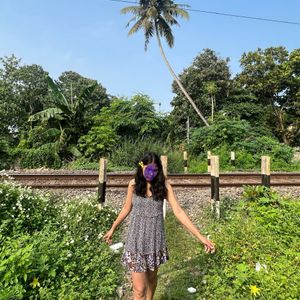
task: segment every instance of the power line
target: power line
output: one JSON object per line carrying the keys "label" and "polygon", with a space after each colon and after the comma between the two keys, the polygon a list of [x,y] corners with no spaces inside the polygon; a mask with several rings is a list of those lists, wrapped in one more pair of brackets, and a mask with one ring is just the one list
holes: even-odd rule
{"label": "power line", "polygon": [[299,22],[295,22],[282,20],[274,19],[263,18],[250,16],[240,15],[224,13],[216,12],[212,11],[208,11],[196,9],[186,9],[186,10],[198,12],[209,14],[213,14],[225,16],[233,17],[250,19],[264,21],[272,22],[289,24],[294,25],[298,25],[299,27],[300,23]]}
{"label": "power line", "polygon": [[[275,19],[264,18],[251,16],[242,15],[234,14],[224,13],[213,11],[209,11],[197,9],[189,8],[185,8],[185,10],[195,12],[201,13],[218,15],[230,17],[240,18],[256,20],[263,21],[271,22],[288,24],[291,25],[295,25],[300,26],[300,22],[296,22],[283,20]],[[135,1],[123,0],[110,0],[108,1],[127,3],[134,4],[138,4],[138,1],[134,2]]]}

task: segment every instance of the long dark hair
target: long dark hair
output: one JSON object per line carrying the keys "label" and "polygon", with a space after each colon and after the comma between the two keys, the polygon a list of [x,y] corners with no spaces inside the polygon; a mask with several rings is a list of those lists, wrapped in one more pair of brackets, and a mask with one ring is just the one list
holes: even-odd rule
{"label": "long dark hair", "polygon": [[[153,197],[153,199],[157,201],[165,199],[167,195],[167,189],[165,185],[165,177],[164,175],[161,161],[157,154],[153,153],[154,152],[150,152],[145,154],[143,158],[139,161],[141,162],[145,165],[152,163],[156,164],[158,169],[158,173],[156,177],[151,181],[150,180],[151,187],[150,187]],[[147,182],[144,176],[143,175],[143,169],[139,164],[135,175],[135,191],[138,196],[146,197],[146,190]]]}

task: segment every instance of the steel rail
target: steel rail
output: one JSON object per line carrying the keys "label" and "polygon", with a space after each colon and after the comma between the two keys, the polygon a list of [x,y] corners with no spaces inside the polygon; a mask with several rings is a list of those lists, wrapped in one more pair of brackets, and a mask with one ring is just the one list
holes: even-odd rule
{"label": "steel rail", "polygon": [[[88,189],[97,188],[98,184],[98,174],[96,171],[81,173],[83,172],[59,172],[46,173],[35,173],[7,172],[8,175],[21,184],[35,188],[60,189]],[[168,178],[174,187],[189,188],[199,188],[210,187],[211,181],[210,174],[206,173],[201,174],[169,174]],[[234,173],[220,173],[220,187],[240,187],[244,185],[260,185],[262,180],[261,173],[252,173],[236,172]],[[271,186],[300,186],[300,173],[277,172],[275,173],[271,173]],[[107,176],[106,186],[109,188],[126,188],[130,179],[134,178],[134,173],[108,173]],[[5,178],[4,174],[0,173],[0,177]]]}

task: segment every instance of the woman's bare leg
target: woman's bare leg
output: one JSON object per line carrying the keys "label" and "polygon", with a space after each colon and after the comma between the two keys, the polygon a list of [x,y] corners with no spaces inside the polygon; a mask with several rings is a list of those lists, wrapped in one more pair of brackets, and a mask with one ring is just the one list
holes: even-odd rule
{"label": "woman's bare leg", "polygon": [[146,300],[147,284],[147,279],[146,272],[132,272],[133,292],[133,299],[136,300]]}
{"label": "woman's bare leg", "polygon": [[153,300],[154,295],[157,285],[157,274],[158,268],[154,268],[156,269],[154,271],[148,270],[146,271],[147,281],[148,286],[147,287],[146,300]]}

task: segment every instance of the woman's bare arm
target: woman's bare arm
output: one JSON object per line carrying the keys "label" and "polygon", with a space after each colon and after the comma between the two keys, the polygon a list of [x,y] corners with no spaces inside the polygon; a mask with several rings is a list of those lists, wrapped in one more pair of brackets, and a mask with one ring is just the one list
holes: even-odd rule
{"label": "woman's bare arm", "polygon": [[176,199],[173,189],[170,183],[167,180],[166,185],[166,186],[168,190],[168,194],[167,199],[176,217],[188,230],[191,234],[192,234],[200,241],[205,245],[205,250],[208,252],[212,250],[214,250],[214,244],[208,240],[201,234],[197,228],[191,221]]}
{"label": "woman's bare arm", "polygon": [[123,221],[127,216],[130,212],[132,208],[132,197],[133,195],[135,182],[134,179],[130,181],[128,187],[126,200],[122,209],[119,214],[117,218],[114,222],[111,228],[113,231],[117,228],[119,224],[123,222]]}

